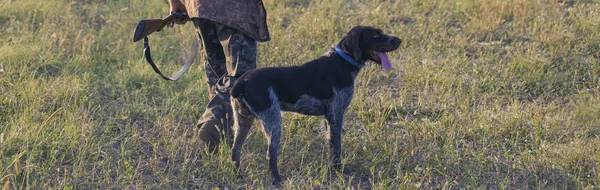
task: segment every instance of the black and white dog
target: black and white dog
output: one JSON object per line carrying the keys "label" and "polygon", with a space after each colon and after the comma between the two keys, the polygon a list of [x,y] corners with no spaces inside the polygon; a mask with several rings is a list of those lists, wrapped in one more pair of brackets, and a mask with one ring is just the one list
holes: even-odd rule
{"label": "black and white dog", "polygon": [[336,169],[341,165],[340,155],[341,149],[341,132],[344,115],[353,98],[354,85],[357,74],[367,61],[371,60],[380,65],[387,70],[391,69],[391,64],[386,52],[394,51],[401,45],[401,39],[391,35],[385,34],[379,29],[371,27],[357,26],[352,29],[339,43],[335,48],[319,58],[299,66],[262,68],[251,70],[242,75],[234,85],[231,91],[231,103],[233,108],[234,126],[234,143],[232,149],[232,159],[238,168],[240,163],[240,150],[247,136],[255,118],[261,120],[268,143],[267,157],[275,185],[282,181],[277,166],[278,149],[282,132],[282,124],[281,111],[287,111],[318,116],[324,115],[327,121],[329,137],[330,156]]}

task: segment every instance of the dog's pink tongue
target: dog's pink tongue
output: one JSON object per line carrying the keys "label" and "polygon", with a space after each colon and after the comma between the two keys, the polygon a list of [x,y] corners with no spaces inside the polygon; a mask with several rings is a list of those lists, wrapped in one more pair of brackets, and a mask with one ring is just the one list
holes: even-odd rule
{"label": "dog's pink tongue", "polygon": [[381,64],[384,70],[391,70],[392,68],[392,66],[390,60],[388,56],[385,52],[378,52],[380,60],[381,60]]}

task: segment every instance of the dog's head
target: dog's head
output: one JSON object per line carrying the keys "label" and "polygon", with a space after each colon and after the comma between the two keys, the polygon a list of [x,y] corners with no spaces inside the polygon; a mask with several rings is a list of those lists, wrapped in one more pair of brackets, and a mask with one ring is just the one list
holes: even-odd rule
{"label": "dog's head", "polygon": [[382,30],[373,27],[365,26],[356,26],[344,37],[338,45],[345,53],[351,56],[357,61],[362,62],[370,60],[375,62],[387,70],[391,69],[391,64],[387,55],[386,52],[394,51],[401,45],[402,40],[397,37],[383,33]]}

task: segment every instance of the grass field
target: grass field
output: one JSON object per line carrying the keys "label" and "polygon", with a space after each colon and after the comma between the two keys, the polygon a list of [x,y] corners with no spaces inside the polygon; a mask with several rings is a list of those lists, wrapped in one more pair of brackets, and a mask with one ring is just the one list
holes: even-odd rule
{"label": "grass field", "polygon": [[[400,50],[389,54],[395,68],[391,72],[372,65],[364,68],[357,79],[355,97],[345,120],[342,151],[344,172],[330,171],[327,156],[326,131],[321,125],[322,118],[285,113],[284,130],[279,165],[284,179],[283,188],[313,189],[598,189],[600,184],[600,0],[369,0],[265,0],[272,41],[259,44],[259,67],[297,65],[315,58],[334,46],[355,24],[375,26],[404,40]],[[205,189],[272,188],[266,158],[266,142],[259,128],[255,127],[243,149],[242,177],[238,177],[230,160],[230,148],[222,146],[218,154],[209,154],[197,135],[195,124],[207,103],[206,82],[201,60],[176,83],[161,80],[142,59],[142,44],[130,42],[138,19],[164,17],[169,10],[165,0],[96,0],[1,0],[0,5],[0,186],[4,189]],[[176,71],[185,60],[195,30],[191,24],[153,34],[150,38],[155,60],[168,73]]]}

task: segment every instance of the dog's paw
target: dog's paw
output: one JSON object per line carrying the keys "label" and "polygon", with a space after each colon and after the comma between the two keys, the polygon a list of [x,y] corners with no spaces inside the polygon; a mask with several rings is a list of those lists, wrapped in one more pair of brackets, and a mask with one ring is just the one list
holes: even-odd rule
{"label": "dog's paw", "polygon": [[272,185],[276,187],[282,187],[282,179],[279,177],[274,177],[273,180]]}

